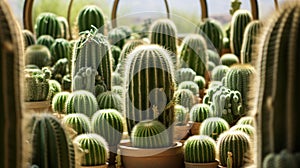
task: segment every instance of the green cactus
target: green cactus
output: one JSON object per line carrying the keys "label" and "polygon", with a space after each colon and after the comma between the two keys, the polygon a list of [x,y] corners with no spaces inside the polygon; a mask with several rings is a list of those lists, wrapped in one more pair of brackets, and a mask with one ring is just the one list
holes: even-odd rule
{"label": "green cactus", "polygon": [[44,12],[44,13],[39,14],[36,20],[35,27],[34,26],[36,36],[37,38],[41,36],[42,35],[49,35],[53,37],[54,39],[62,37],[61,36],[61,29],[59,20],[58,20],[56,15],[53,13],[48,12]]}
{"label": "green cactus", "polygon": [[70,73],[72,72],[73,58],[73,54],[75,46],[76,48],[76,43],[78,43],[79,39],[77,39],[69,41],[69,50],[68,48],[69,54],[67,55],[68,63],[68,68]]}
{"label": "green cactus", "polygon": [[141,45],[146,44],[146,42],[142,40],[138,39],[134,39],[136,40],[128,40],[123,47],[120,55],[119,61],[120,63],[125,59],[126,59],[128,54],[130,54],[132,50],[134,50],[137,46]]}
{"label": "green cactus", "polygon": [[42,45],[30,45],[32,46],[28,46],[25,51],[25,64],[27,65],[32,64],[36,65],[40,68],[47,66],[49,66],[51,63],[51,54],[48,48]]}
{"label": "green cactus", "polygon": [[52,78],[60,82],[61,84],[63,76],[67,75],[68,73],[69,75],[68,60],[67,58],[62,58],[58,60],[57,60],[55,64],[51,67],[52,73]]}
{"label": "green cactus", "polygon": [[121,54],[121,50],[118,46],[112,45],[111,46],[111,50],[113,61],[113,70],[115,70],[119,62],[120,54]]}
{"label": "green cactus", "polygon": [[213,81],[222,81],[222,79],[226,74],[229,69],[229,67],[225,65],[220,65],[216,66],[212,71],[212,73],[211,77]]}
{"label": "green cactus", "polygon": [[107,143],[105,139],[99,135],[94,133],[88,133],[86,134],[81,134],[76,137],[75,138],[73,141],[74,143],[78,144],[80,148],[84,151],[85,151],[80,161],[82,167],[83,166],[94,166],[105,165],[108,157],[108,147]]}
{"label": "green cactus", "polygon": [[215,140],[218,140],[221,133],[225,132],[225,131],[229,130],[230,127],[226,120],[223,119],[219,117],[207,117],[202,123],[200,129],[200,135],[206,135],[211,137]]}
{"label": "green cactus", "polygon": [[227,54],[223,54],[220,59],[221,64],[229,67],[234,64],[238,64],[240,62],[238,57],[234,54],[230,53],[225,53]]}
{"label": "green cactus", "polygon": [[123,31],[126,35],[126,39],[130,39],[132,32],[131,28],[127,26],[119,26],[118,28]]}
{"label": "green cactus", "polygon": [[116,28],[112,29],[110,32],[109,30],[108,36],[107,38],[110,44],[113,45],[117,46],[121,49],[122,49],[126,41],[126,36],[125,32],[118,28]]}
{"label": "green cactus", "polygon": [[51,79],[47,82],[49,82],[49,90],[48,94],[47,99],[48,100],[52,101],[52,99],[57,93],[61,92],[61,85],[58,81]]}
{"label": "green cactus", "polygon": [[112,92],[117,93],[120,97],[121,95],[121,99],[123,96],[123,90],[124,90],[122,86],[112,86]]}
{"label": "green cactus", "polygon": [[202,76],[195,76],[194,80],[193,81],[198,85],[199,89],[200,90],[204,89],[206,85],[206,82],[204,77]]}
{"label": "green cactus", "polygon": [[[207,40],[206,42],[208,46],[208,48],[213,49],[217,49],[217,53],[221,53],[223,46],[223,41],[224,33],[221,25],[217,20],[209,18],[205,19],[204,19],[201,23],[197,25],[195,33],[208,37],[205,39]],[[210,46],[211,42],[213,46]]]}
{"label": "green cactus", "polygon": [[70,96],[68,96],[68,97],[65,104],[66,112],[67,114],[76,113],[82,113],[88,116],[88,117],[92,117],[93,114],[98,110],[98,106],[96,98],[92,93],[84,90],[78,90],[73,92],[72,92]]}
{"label": "green cactus", "polygon": [[207,104],[197,104],[195,105],[191,108],[189,113],[190,115],[190,121],[196,122],[200,122],[200,123],[204,121],[206,118],[211,117],[210,108]]}
{"label": "green cactus", "polygon": [[52,107],[53,111],[58,113],[60,114],[64,114],[66,113],[65,104],[67,100],[71,93],[66,91],[62,91],[64,92],[60,92],[55,95],[54,96],[52,99]]}
{"label": "green cactus", "polygon": [[51,46],[50,48],[51,56],[52,65],[54,65],[59,59],[63,58],[67,58],[69,53],[69,42],[65,39],[61,38],[57,38]]}
{"label": "green cactus", "polygon": [[256,132],[255,133],[255,128],[253,126],[249,125],[236,125],[232,127],[231,126],[230,131],[241,131],[247,134],[251,139],[252,140],[253,140]]}
{"label": "green cactus", "polygon": [[178,89],[188,89],[192,91],[195,96],[198,96],[199,94],[199,88],[197,84],[195,82],[191,81],[183,81],[185,82],[181,82],[178,86]]}
{"label": "green cactus", "polygon": [[91,125],[90,120],[86,115],[79,113],[75,113],[73,114],[69,114],[63,117],[62,122],[62,124],[68,127],[73,129],[76,133],[76,135],[78,135],[86,133],[90,133],[92,129],[91,130]]}
{"label": "green cactus", "polygon": [[79,31],[80,32],[86,31],[92,29],[93,26],[97,28],[98,29],[98,33],[104,34],[104,30],[105,18],[101,8],[98,7],[94,5],[87,5],[79,11],[77,18],[77,22]]}
{"label": "green cactus", "polygon": [[97,70],[90,67],[81,67],[78,72],[74,75],[72,85],[72,89],[73,91],[80,90],[85,90],[90,92],[94,94],[95,94],[95,79],[97,74],[98,74]]}
{"label": "green cactus", "polygon": [[193,93],[193,92],[188,89],[179,89],[181,90],[177,90],[174,94],[175,99],[177,103],[178,104],[183,106],[189,110],[193,107],[192,106],[196,104],[197,103],[195,99],[195,97]]}
{"label": "green cactus", "polygon": [[207,51],[208,56],[208,60],[211,62],[213,62],[216,66],[220,64],[220,56],[216,51],[209,49]]}
{"label": "green cactus", "polygon": [[72,83],[70,74],[65,74],[67,75],[63,76],[61,86],[63,91],[71,91],[71,87]]}
{"label": "green cactus", "polygon": [[112,75],[112,86],[121,86],[123,83],[123,77],[120,76],[122,75],[117,72],[113,72]]}
{"label": "green cactus", "polygon": [[255,51],[252,49],[259,43],[258,39],[257,39],[261,29],[262,29],[262,22],[257,20],[253,20],[255,21],[252,21],[246,26],[243,37],[243,42],[241,48],[241,63],[245,64],[248,63],[255,64],[253,63],[252,62],[252,57],[254,57]]}
{"label": "green cactus", "polygon": [[34,35],[30,30],[25,29],[23,30],[22,31],[23,38],[24,44],[24,45],[25,50],[28,46],[36,44],[36,39]]}
{"label": "green cactus", "polygon": [[57,19],[59,21],[61,29],[61,38],[68,39],[69,39],[69,26],[68,22],[66,18],[62,16],[58,16]]}
{"label": "green cactus", "polygon": [[120,112],[122,112],[122,107],[123,105],[121,97],[118,94],[111,91],[107,91],[102,93],[97,96],[97,100],[99,109],[115,109]]}
{"label": "green cactus", "polygon": [[238,10],[239,10],[242,3],[241,4],[240,0],[231,0],[231,1],[230,15],[232,15]]}
{"label": "green cactus", "polygon": [[266,156],[263,162],[263,168],[286,168],[284,167],[293,168],[298,168],[300,165],[300,161],[299,163],[300,157],[300,153],[293,154],[288,152],[285,148],[284,150],[277,154],[271,153]]}
{"label": "green cactus", "polygon": [[252,21],[252,17],[251,13],[247,10],[238,9],[234,14],[233,14],[231,22],[230,37],[230,47],[232,52],[240,58],[241,52],[241,48],[243,41],[243,36],[246,26]]}
{"label": "green cactus", "polygon": [[133,147],[144,148],[159,148],[168,147],[170,146],[169,141],[169,136],[165,126],[160,122],[156,120],[144,120],[142,121],[141,121],[133,127],[131,136],[131,143]]}
{"label": "green cactus", "polygon": [[183,40],[181,45],[180,60],[180,66],[183,67],[188,67],[192,69],[196,72],[196,74],[201,76],[205,76],[207,71],[208,65],[208,57],[206,44],[205,40],[202,35],[196,34],[191,34],[186,36]]}
{"label": "green cactus", "polygon": [[176,83],[179,84],[182,82],[187,81],[193,81],[196,75],[196,72],[190,68],[181,68],[175,71],[175,73]]}
{"label": "green cactus", "polygon": [[22,72],[24,64],[23,56],[24,52],[24,46],[22,40],[22,34],[21,29],[18,25],[17,21],[14,17],[10,7],[7,1],[0,1],[0,65],[1,69],[0,70],[0,94],[1,92],[0,101],[0,140],[0,167],[4,168],[23,167],[26,161],[24,149],[27,148],[24,142],[25,137],[23,133],[24,116],[22,108],[23,98],[23,87],[24,77]]}
{"label": "green cactus", "polygon": [[196,135],[189,137],[184,144],[184,158],[185,162],[194,163],[208,163],[213,162],[216,160],[216,156],[217,152],[216,142],[211,137],[204,135]]}
{"label": "green cactus", "polygon": [[150,119],[157,119],[165,125],[169,132],[170,146],[172,143],[174,115],[174,101],[173,99],[175,87],[174,71],[172,62],[168,51],[157,45],[146,45],[136,48],[127,59],[125,66],[125,72],[126,76],[124,79],[124,92],[125,94],[123,98],[124,108],[124,112],[126,117],[129,136],[134,125],[143,120]]}
{"label": "green cactus", "polygon": [[186,125],[188,118],[188,112],[186,108],[184,106],[176,104],[174,107],[175,115],[175,119],[176,125]]}
{"label": "green cactus", "polygon": [[46,46],[49,50],[50,51],[51,46],[54,42],[55,40],[52,36],[48,35],[42,35],[38,37],[37,40],[36,44]]}
{"label": "green cactus", "polygon": [[254,121],[254,117],[250,116],[246,116],[242,117],[238,120],[237,125],[250,125],[254,127],[255,126]]}
{"label": "green cactus", "polygon": [[238,168],[242,167],[247,163],[246,160],[246,156],[251,154],[251,152],[250,148],[251,142],[249,136],[245,133],[241,131],[226,131],[220,135],[217,143],[217,147],[219,152],[219,156],[220,164],[223,166],[227,166],[228,151],[232,153],[232,168]]}
{"label": "green cactus", "polygon": [[209,61],[208,62],[208,70],[211,74],[211,72],[215,67],[216,66],[213,62]]}
{"label": "green cactus", "polygon": [[30,141],[32,145],[33,151],[31,160],[31,164],[40,167],[52,167],[71,168],[75,168],[75,159],[74,148],[72,143],[62,125],[59,120],[52,115],[48,114],[43,114],[39,115],[33,115],[31,121],[32,127],[32,137]]}

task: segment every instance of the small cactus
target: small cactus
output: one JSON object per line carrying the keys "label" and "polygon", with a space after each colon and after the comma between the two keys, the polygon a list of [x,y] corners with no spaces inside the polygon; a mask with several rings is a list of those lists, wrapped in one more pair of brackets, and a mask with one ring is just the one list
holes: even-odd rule
{"label": "small cactus", "polygon": [[295,153],[297,154],[290,153],[285,149],[278,153],[280,154],[271,153],[267,155],[264,159],[263,164],[263,168],[286,168],[284,167],[293,168],[298,168],[300,165],[300,161],[299,163],[300,157],[300,153]]}
{"label": "small cactus", "polygon": [[36,39],[34,35],[30,30],[25,29],[23,30],[22,31],[23,38],[24,44],[24,45],[25,50],[28,46],[36,44]]}
{"label": "small cactus", "polygon": [[175,115],[175,119],[176,125],[185,125],[187,123],[188,117],[188,113],[187,109],[183,106],[176,104],[174,107]]}
{"label": "small cactus", "polygon": [[238,57],[234,54],[230,53],[225,53],[227,54],[223,54],[220,59],[221,64],[229,67],[234,64],[236,64],[240,62]]}
{"label": "small cactus", "polygon": [[122,111],[122,107],[123,105],[122,101],[121,96],[116,93],[115,93],[111,91],[107,91],[102,93],[97,96],[97,100],[99,109],[115,109],[120,112]]}
{"label": "small cactus", "polygon": [[51,46],[54,42],[55,40],[52,36],[48,35],[42,35],[38,37],[37,40],[36,44],[46,46],[49,50],[50,51]]}
{"label": "small cactus", "polygon": [[202,123],[200,129],[200,134],[202,135],[206,135],[211,137],[215,140],[217,140],[218,139],[220,134],[228,130],[229,130],[230,126],[229,125],[224,119],[217,117],[208,117],[210,118],[206,118]]}
{"label": "small cactus", "polygon": [[72,93],[65,91],[58,93],[55,95],[54,96],[52,100],[52,107],[53,111],[58,113],[61,114],[65,114],[66,112],[65,105],[66,101],[70,95]]}
{"label": "small cactus", "polygon": [[183,81],[185,82],[181,82],[178,86],[178,89],[187,89],[193,92],[194,95],[197,96],[199,95],[199,88],[197,84],[195,82],[191,81]]}
{"label": "small cactus", "polygon": [[185,81],[193,81],[196,75],[196,72],[190,68],[181,68],[175,71],[176,84],[177,83],[178,84]]}
{"label": "small cactus", "polygon": [[193,106],[190,110],[190,121],[196,122],[200,122],[200,123],[204,121],[207,118],[211,116],[210,111],[210,107],[206,104],[197,104]]}
{"label": "small cactus", "polygon": [[91,128],[90,120],[86,115],[78,113],[73,113],[75,114],[69,114],[63,117],[62,122],[62,124],[73,129],[76,133],[76,135],[78,135],[86,133],[90,133],[92,129]]}
{"label": "small cactus", "polygon": [[216,66],[212,71],[212,80],[215,81],[222,81],[222,79],[226,74],[229,69],[229,67],[225,65],[218,65],[220,66]]}
{"label": "small cactus", "polygon": [[51,46],[50,48],[51,56],[52,65],[54,65],[58,60],[63,58],[67,58],[69,53],[69,42],[65,39],[61,38],[57,38]]}
{"label": "small cactus", "polygon": [[40,68],[47,66],[49,66],[51,63],[51,54],[48,48],[42,45],[32,45],[28,47],[27,48],[25,51],[25,64],[27,65],[31,64],[36,65]]}
{"label": "small cactus", "polygon": [[238,120],[237,125],[249,125],[254,126],[254,117],[250,116],[246,116],[242,117]]}
{"label": "small cactus", "polygon": [[61,36],[61,29],[59,21],[54,13],[45,12],[40,14],[39,14],[36,20],[35,29],[35,33],[37,38],[41,36],[42,35],[48,35],[52,36],[55,40],[55,38],[60,38]]}
{"label": "small cactus", "polygon": [[211,62],[213,62],[216,66],[220,65],[220,56],[216,51],[209,49],[207,51],[208,56],[208,60]]}
{"label": "small cactus", "polygon": [[69,39],[69,24],[66,18],[62,16],[58,16],[57,19],[59,21],[61,30],[61,38],[68,39]]}
{"label": "small cactus", "polygon": [[204,89],[206,85],[206,82],[204,77],[202,76],[195,76],[194,80],[193,81],[198,85],[199,89],[200,90]]}
{"label": "small cactus", "polygon": [[80,90],[86,90],[94,94],[95,94],[95,79],[97,74],[98,74],[97,70],[90,67],[84,67],[80,68],[78,72],[77,72],[73,78],[72,89],[73,91]]}
{"label": "small cactus", "polygon": [[177,90],[174,94],[175,99],[177,104],[178,104],[183,106],[189,110],[193,107],[192,106],[196,104],[197,103],[195,99],[195,97],[193,93],[193,92],[188,89],[179,89],[181,90]]}
{"label": "small cactus", "polygon": [[98,29],[98,33],[100,33],[104,34],[104,26],[105,22],[104,15],[101,9],[98,7],[94,5],[90,5],[86,6],[80,10],[77,17],[77,21],[79,32],[81,32],[92,29],[93,26],[97,28]]}
{"label": "small cactus", "polygon": [[126,36],[125,32],[118,28],[116,28],[112,29],[110,32],[109,30],[108,36],[107,38],[110,44],[113,45],[114,45],[120,48],[121,49],[122,49],[125,43],[126,37]]}
{"label": "small cactus", "polygon": [[251,139],[252,140],[254,139],[255,133],[255,128],[253,126],[249,125],[236,125],[232,127],[231,126],[230,131],[241,131],[247,134]]}

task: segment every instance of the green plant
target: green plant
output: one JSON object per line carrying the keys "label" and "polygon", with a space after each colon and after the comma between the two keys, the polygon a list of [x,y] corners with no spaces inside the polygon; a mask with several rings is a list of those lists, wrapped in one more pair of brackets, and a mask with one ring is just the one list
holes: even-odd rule
{"label": "green plant", "polygon": [[24,45],[25,50],[28,46],[36,44],[36,39],[34,35],[30,30],[25,29],[23,30],[22,31],[23,38],[24,44]]}
{"label": "green plant", "polygon": [[128,54],[130,54],[132,50],[134,50],[137,46],[141,45],[146,44],[146,42],[140,39],[135,39],[133,40],[128,40],[123,47],[120,55],[119,61],[120,63],[125,59],[126,59]]}
{"label": "green plant", "polygon": [[62,16],[58,16],[57,19],[59,21],[61,29],[61,38],[68,39],[69,39],[69,26],[68,22],[66,18]]}
{"label": "green plant", "polygon": [[58,60],[57,60],[55,64],[51,67],[52,74],[52,78],[60,82],[61,84],[63,76],[67,75],[68,73],[69,75],[68,60],[67,58],[62,58]]}
{"label": "green plant", "polygon": [[52,107],[53,111],[58,113],[61,114],[65,114],[66,112],[65,105],[66,101],[70,95],[72,93],[65,91],[61,92],[60,92],[55,95],[54,96],[52,100]]}
{"label": "green plant", "polygon": [[220,55],[218,54],[219,53],[213,50],[209,49],[207,51],[208,56],[208,60],[211,62],[213,62],[216,66],[220,64]]}
{"label": "green plant", "polygon": [[175,71],[175,73],[176,83],[179,84],[182,82],[187,81],[193,81],[196,75],[196,72],[190,68],[181,68]]}
{"label": "green plant", "polygon": [[37,40],[36,44],[46,46],[49,50],[50,51],[51,46],[54,42],[55,41],[53,37],[49,35],[42,35],[38,37]]}
{"label": "green plant", "polygon": [[112,75],[112,86],[121,86],[123,83],[123,77],[120,76],[122,75],[117,72],[113,72]]}
{"label": "green plant", "polygon": [[250,116],[246,116],[242,117],[238,120],[237,125],[250,125],[254,127],[255,123],[254,125],[254,117]]}
{"label": "green plant", "polygon": [[211,117],[210,108],[207,104],[195,104],[190,110],[189,115],[190,113],[190,121],[196,122],[200,122],[200,123],[204,121],[206,118]]}
{"label": "green plant", "polygon": [[36,65],[40,68],[47,66],[49,66],[51,63],[51,54],[48,48],[42,45],[30,45],[32,46],[28,46],[25,51],[25,64],[27,65],[32,64]]}
{"label": "green plant", "polygon": [[192,91],[195,96],[198,96],[199,94],[199,88],[197,84],[195,82],[191,81],[183,81],[185,82],[181,82],[178,86],[179,91],[181,89],[188,89]]}
{"label": "green plant", "polygon": [[222,81],[222,79],[226,74],[229,69],[229,67],[225,65],[220,65],[216,66],[212,71],[212,73],[211,77],[213,81]]}
{"label": "green plant", "polygon": [[242,3],[241,4],[240,0],[231,0],[231,4],[230,13],[232,15],[238,10],[239,10]]}
{"label": "green plant", "polygon": [[90,133],[92,129],[91,130],[91,125],[90,120],[86,115],[79,113],[75,113],[73,114],[69,114],[63,117],[62,122],[62,124],[68,127],[73,129],[76,133],[76,135],[78,135],[86,133]]}
{"label": "green plant", "polygon": [[189,114],[187,110],[184,106],[176,104],[174,107],[175,115],[175,119],[176,125],[185,125],[187,122],[188,118],[188,114]]}
{"label": "green plant", "polygon": [[219,117],[207,117],[202,123],[200,129],[200,134],[202,135],[206,135],[211,137],[215,140],[219,139],[220,134],[228,130],[229,130],[230,127],[226,120],[223,119]]}
{"label": "green plant", "polygon": [[225,53],[227,54],[223,54],[220,59],[221,64],[229,67],[234,64],[236,64],[240,62],[238,57],[234,54],[230,53]]}
{"label": "green plant", "polygon": [[195,76],[194,80],[193,81],[198,85],[199,89],[200,90],[204,89],[206,85],[206,82],[204,77],[202,76]]}
{"label": "green plant", "polygon": [[216,148],[217,150],[216,143],[211,137],[204,135],[195,135],[190,137],[185,141],[184,146],[184,158],[185,162],[196,163],[205,163],[214,162],[216,158],[216,152],[217,154]]}
{"label": "green plant", "polygon": [[77,23],[79,32],[88,31],[93,28],[93,26],[97,28],[98,33],[104,34],[104,30],[105,18],[103,13],[101,9],[98,7],[94,5],[87,5],[79,11],[77,18]]}
{"label": "green plant", "polygon": [[208,62],[208,66],[207,70],[208,70],[210,74],[211,72],[215,67],[216,66],[213,62],[209,61]]}
{"label": "green plant", "polygon": [[124,31],[118,28],[116,28],[112,29],[110,32],[109,30],[108,36],[107,38],[110,44],[113,45],[117,46],[121,49],[122,49],[126,41],[126,35]]}
{"label": "green plant", "polygon": [[113,69],[115,70],[119,62],[120,54],[121,54],[121,50],[118,46],[112,45],[111,46],[111,50],[113,61],[112,59],[113,63]]}
{"label": "green plant", "polygon": [[48,94],[47,99],[48,100],[52,101],[52,99],[57,93],[61,92],[61,84],[57,81],[53,79],[51,79],[47,82],[49,82],[49,90]]}
{"label": "green plant", "polygon": [[121,96],[116,93],[115,93],[111,91],[107,91],[102,93],[97,96],[97,100],[99,109],[115,109],[120,112],[122,111],[122,107],[123,105],[122,101]]}
{"label": "green plant", "polygon": [[71,79],[71,75],[69,74],[65,74],[67,75],[63,76],[61,86],[63,91],[71,91],[71,83],[72,83]]}
{"label": "green plant", "polygon": [[192,106],[196,104],[197,103],[195,99],[195,97],[193,93],[193,92],[188,89],[179,89],[181,90],[177,90],[174,94],[174,97],[176,101],[176,103],[183,106],[189,110],[193,107]]}
{"label": "green plant", "polygon": [[34,25],[35,31],[35,33],[37,38],[41,36],[42,35],[49,35],[53,37],[54,39],[56,38],[60,38],[61,36],[61,29],[59,20],[58,20],[56,15],[53,13],[48,12],[44,12],[44,13],[39,14],[36,20],[35,27]]}
{"label": "green plant", "polygon": [[295,153],[297,154],[290,153],[286,150],[282,150],[281,152],[277,154],[271,153],[266,156],[263,162],[263,168],[282,168],[287,167],[292,168],[296,168],[300,166],[300,161],[299,163],[300,157],[300,153]]}
{"label": "green plant", "polygon": [[121,99],[123,96],[123,90],[124,90],[122,86],[112,86],[112,92],[117,93],[120,97],[121,95]]}
{"label": "green plant", "polygon": [[73,91],[80,90],[86,90],[94,94],[95,94],[95,79],[97,74],[98,74],[97,70],[92,68],[93,67],[81,67],[77,73],[73,76],[72,89]]}
{"label": "green plant", "polygon": [[52,65],[54,65],[59,59],[63,58],[67,58],[69,53],[69,42],[65,39],[61,38],[57,38],[51,46],[50,49]]}
{"label": "green plant", "polygon": [[252,140],[253,140],[256,132],[255,133],[255,128],[253,126],[249,125],[236,125],[232,127],[231,126],[230,131],[241,131],[247,134],[251,139]]}

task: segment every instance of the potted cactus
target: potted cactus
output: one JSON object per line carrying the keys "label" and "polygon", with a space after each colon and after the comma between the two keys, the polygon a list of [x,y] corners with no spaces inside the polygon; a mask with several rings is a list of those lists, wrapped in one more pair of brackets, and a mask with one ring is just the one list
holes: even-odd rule
{"label": "potted cactus", "polygon": [[217,140],[220,134],[226,131],[230,128],[228,123],[223,119],[218,117],[210,117],[206,119],[205,119],[202,124],[200,128],[200,134],[203,135],[207,135],[211,137],[215,140]]}
{"label": "potted cactus", "polygon": [[62,121],[61,123],[67,127],[68,127],[74,130],[76,135],[76,136],[82,134],[86,133],[90,133],[92,129],[91,128],[90,119],[84,114],[79,113],[75,113],[73,114],[69,114],[63,117]]}
{"label": "potted cactus", "polygon": [[210,109],[208,105],[206,104],[195,104],[190,111],[190,118],[189,118],[191,125],[192,123],[191,134],[194,135],[199,135],[200,127],[202,122],[207,118],[211,116]]}

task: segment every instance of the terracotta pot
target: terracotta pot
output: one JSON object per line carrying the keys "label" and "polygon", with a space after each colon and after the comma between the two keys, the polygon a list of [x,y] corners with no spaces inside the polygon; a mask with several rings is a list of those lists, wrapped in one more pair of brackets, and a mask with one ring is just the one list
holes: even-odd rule
{"label": "terracotta pot", "polygon": [[213,161],[215,162],[205,163],[193,163],[185,162],[185,168],[217,168],[219,164],[219,162],[217,161]]}
{"label": "terracotta pot", "polygon": [[182,140],[187,139],[188,135],[189,137],[189,132],[192,126],[192,124],[188,123],[188,124],[181,126],[176,126],[178,125],[174,126],[173,142],[174,141],[175,142]]}
{"label": "terracotta pot", "polygon": [[108,168],[108,164],[103,165],[91,166],[81,166],[81,168]]}
{"label": "terracotta pot", "polygon": [[124,141],[119,144],[119,146],[122,163],[122,167],[127,168],[183,168],[184,166],[184,161],[183,150],[182,148],[183,144],[179,142],[176,142],[175,146],[164,148],[158,148],[150,149],[138,148],[132,147],[129,141]]}
{"label": "terracotta pot", "polygon": [[28,102],[24,102],[25,112],[31,113],[29,112],[40,113],[52,113],[49,110],[50,104],[50,100],[46,100],[48,101],[36,101]]}
{"label": "terracotta pot", "polygon": [[194,135],[199,135],[201,123],[199,122],[193,122],[191,121],[189,122],[192,126],[190,130],[191,134]]}

